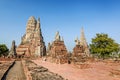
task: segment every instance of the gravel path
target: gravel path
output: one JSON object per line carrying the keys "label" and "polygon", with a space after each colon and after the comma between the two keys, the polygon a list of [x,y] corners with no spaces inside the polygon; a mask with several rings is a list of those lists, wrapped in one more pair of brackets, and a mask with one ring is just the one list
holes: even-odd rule
{"label": "gravel path", "polygon": [[23,69],[21,62],[22,61],[16,61],[14,65],[9,71],[7,75],[5,80],[26,80],[26,79]]}

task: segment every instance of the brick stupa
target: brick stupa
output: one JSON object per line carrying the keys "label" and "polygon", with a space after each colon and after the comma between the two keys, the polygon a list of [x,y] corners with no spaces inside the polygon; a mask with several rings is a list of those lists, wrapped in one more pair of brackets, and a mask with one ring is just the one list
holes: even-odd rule
{"label": "brick stupa", "polygon": [[56,63],[61,63],[59,64],[63,63],[66,63],[67,61],[67,50],[65,45],[64,42],[63,37],[62,40],[59,34],[59,32],[57,32],[55,38],[55,39],[52,43],[52,44],[49,43],[48,47],[48,51],[50,58],[51,56],[53,61],[54,59]]}
{"label": "brick stupa", "polygon": [[8,55],[8,57],[16,57],[17,56],[16,51],[15,39],[14,41],[13,39],[11,49]]}
{"label": "brick stupa", "polygon": [[81,34],[80,41],[77,37],[75,41],[76,42],[76,46],[73,48],[73,55],[77,57],[78,56],[83,56],[81,57],[86,56],[88,57],[90,55],[89,48],[86,41],[83,28],[81,30]]}
{"label": "brick stupa", "polygon": [[40,18],[39,17],[37,21],[33,16],[31,16],[28,21],[27,24],[26,28],[26,32],[21,39],[21,43],[20,44],[17,48],[16,50],[17,54],[18,55],[33,56],[42,56],[46,55],[46,49],[45,42],[44,42],[41,30],[40,22]]}

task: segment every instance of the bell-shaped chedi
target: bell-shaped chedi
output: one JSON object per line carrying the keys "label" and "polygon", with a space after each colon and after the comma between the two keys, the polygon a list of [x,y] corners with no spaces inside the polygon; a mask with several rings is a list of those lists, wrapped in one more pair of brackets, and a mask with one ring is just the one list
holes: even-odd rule
{"label": "bell-shaped chedi", "polygon": [[21,43],[20,44],[16,50],[18,55],[23,55],[24,54],[26,56],[42,56],[46,55],[46,49],[45,42],[44,42],[41,30],[40,22],[40,18],[39,17],[37,21],[33,16],[31,16],[28,21],[27,24],[26,28],[26,32],[21,39]]}
{"label": "bell-shaped chedi", "polygon": [[77,37],[75,41],[76,43],[76,45],[73,49],[73,55],[76,56],[89,56],[90,52],[89,54],[89,48],[87,44],[86,39],[85,37],[83,28],[82,27],[81,32],[80,41]]}
{"label": "bell-shaped chedi", "polygon": [[51,56],[53,60],[55,60],[56,63],[66,63],[67,61],[67,51],[66,47],[64,43],[64,42],[63,38],[61,41],[61,35],[60,37],[59,32],[56,32],[55,40],[54,40],[51,45],[49,42],[48,48],[48,52],[50,56]]}
{"label": "bell-shaped chedi", "polygon": [[17,56],[16,51],[15,39],[14,41],[13,39],[12,44],[10,51],[8,55],[8,57],[16,57]]}

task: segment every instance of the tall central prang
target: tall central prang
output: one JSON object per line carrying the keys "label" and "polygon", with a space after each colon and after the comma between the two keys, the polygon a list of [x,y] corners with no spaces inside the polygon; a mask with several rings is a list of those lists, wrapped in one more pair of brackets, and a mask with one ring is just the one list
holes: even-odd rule
{"label": "tall central prang", "polygon": [[33,16],[31,16],[28,21],[27,24],[26,29],[26,33],[22,36],[20,45],[18,47],[16,50],[18,55],[33,56],[42,56],[46,55],[46,49],[45,42],[44,42],[41,30],[40,22],[40,18],[39,17],[37,21]]}

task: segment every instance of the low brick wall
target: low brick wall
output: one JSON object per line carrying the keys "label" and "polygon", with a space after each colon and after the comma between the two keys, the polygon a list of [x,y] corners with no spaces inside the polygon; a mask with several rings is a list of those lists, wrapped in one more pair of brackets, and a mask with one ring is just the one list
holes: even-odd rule
{"label": "low brick wall", "polygon": [[5,80],[6,76],[10,69],[14,66],[15,62],[14,60],[12,63],[8,68],[7,70],[6,68],[6,70],[1,79],[1,80]]}
{"label": "low brick wall", "polygon": [[30,72],[29,72],[24,60],[20,61],[22,62],[22,64],[26,78],[26,80],[32,80],[32,78]]}

